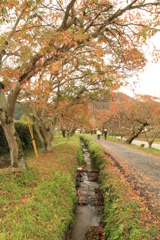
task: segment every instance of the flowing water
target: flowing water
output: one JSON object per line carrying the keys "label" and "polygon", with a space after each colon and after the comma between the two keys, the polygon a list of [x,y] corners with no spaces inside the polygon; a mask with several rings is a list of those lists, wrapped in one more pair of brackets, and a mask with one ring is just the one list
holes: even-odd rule
{"label": "flowing water", "polygon": [[86,163],[83,167],[79,167],[77,170],[77,180],[79,181],[78,196],[78,204],[76,208],[75,219],[73,228],[69,239],[72,240],[86,240],[86,236],[85,235],[90,226],[99,226],[101,220],[102,210],[102,206],[98,206],[102,204],[100,204],[98,198],[98,193],[99,185],[97,181],[98,181],[98,172],[94,167],[91,160],[90,154],[86,148],[85,147],[83,142],[81,142],[82,149],[83,151],[84,159]]}

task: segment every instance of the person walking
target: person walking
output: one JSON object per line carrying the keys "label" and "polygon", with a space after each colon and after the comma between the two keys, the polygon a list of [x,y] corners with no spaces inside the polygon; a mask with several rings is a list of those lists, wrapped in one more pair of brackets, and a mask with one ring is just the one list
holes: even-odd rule
{"label": "person walking", "polygon": [[107,129],[104,129],[104,133],[105,139],[106,141],[107,135]]}
{"label": "person walking", "polygon": [[101,134],[100,130],[97,130],[97,139],[100,140],[100,136]]}

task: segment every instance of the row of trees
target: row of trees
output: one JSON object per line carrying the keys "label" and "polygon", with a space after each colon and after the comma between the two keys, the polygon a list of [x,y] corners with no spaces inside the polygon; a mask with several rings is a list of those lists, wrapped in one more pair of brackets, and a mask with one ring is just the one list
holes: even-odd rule
{"label": "row of trees", "polygon": [[[51,150],[51,137],[57,122],[66,122],[68,111],[73,111],[74,116],[74,106],[77,110],[83,103],[83,109],[89,101],[96,101],[105,97],[109,98],[112,92],[123,84],[127,78],[143,68],[146,62],[142,49],[142,46],[147,43],[147,39],[154,35],[159,24],[159,19],[160,1],[146,1],[136,0],[128,1],[90,0],[66,0],[68,1],[59,0],[48,1],[40,0],[36,1],[16,0],[11,1],[2,1],[0,8],[1,12],[0,21],[1,25],[0,48],[0,75],[1,79],[0,88],[0,120],[10,149],[11,163],[14,167],[26,167],[24,156],[19,138],[15,131],[14,122],[14,111],[16,102],[20,101],[23,105],[27,106],[28,114],[34,119],[37,131],[40,127],[43,129],[45,138],[40,141],[45,141],[44,148],[47,144],[47,150]],[[52,112],[52,117],[48,118],[48,112]]]}
{"label": "row of trees", "polygon": [[151,148],[152,144],[157,137],[160,136],[160,104],[157,98],[149,96],[145,96],[137,95],[134,99],[122,94],[120,100],[116,100],[110,104],[110,109],[108,110],[103,109],[98,117],[97,121],[100,125],[101,128],[107,128],[110,134],[114,136],[118,134],[122,137],[121,138],[125,137],[127,143],[131,144],[133,140],[143,133],[143,134],[147,141],[150,148]]}

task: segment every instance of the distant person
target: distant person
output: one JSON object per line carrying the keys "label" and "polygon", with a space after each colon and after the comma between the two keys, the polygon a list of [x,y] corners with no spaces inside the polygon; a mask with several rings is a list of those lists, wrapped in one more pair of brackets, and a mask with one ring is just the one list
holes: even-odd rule
{"label": "distant person", "polygon": [[107,129],[104,129],[104,133],[105,139],[106,141],[107,135]]}
{"label": "distant person", "polygon": [[97,130],[97,139],[100,140],[101,131],[99,130]]}
{"label": "distant person", "polygon": [[93,132],[91,129],[91,134],[92,136]]}

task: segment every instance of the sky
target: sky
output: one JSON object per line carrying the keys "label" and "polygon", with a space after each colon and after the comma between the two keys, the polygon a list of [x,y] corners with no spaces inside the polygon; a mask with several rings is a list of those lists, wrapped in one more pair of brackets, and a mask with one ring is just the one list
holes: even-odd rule
{"label": "sky", "polygon": [[[134,97],[134,94],[139,94],[155,96],[160,98],[160,58],[158,62],[159,63],[152,63],[152,60],[150,54],[153,48],[153,44],[155,45],[157,49],[160,49],[160,32],[158,32],[155,36],[151,38],[149,44],[149,48],[146,52],[146,56],[148,60],[148,62],[143,70],[144,71],[138,74],[139,79],[138,84],[134,85],[133,86],[133,82],[137,81],[137,77],[135,77],[128,79],[130,85],[131,86],[123,87],[119,90],[121,91],[132,97]],[[134,89],[134,93],[133,94],[132,89]]]}

